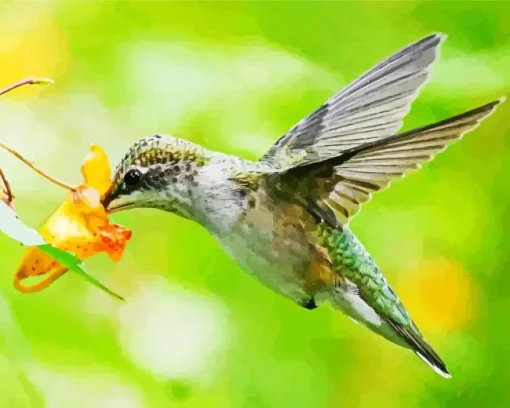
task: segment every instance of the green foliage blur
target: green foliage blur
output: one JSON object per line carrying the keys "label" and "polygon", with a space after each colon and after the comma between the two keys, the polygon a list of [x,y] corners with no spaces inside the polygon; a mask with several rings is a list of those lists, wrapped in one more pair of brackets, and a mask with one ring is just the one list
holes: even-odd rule
{"label": "green foliage blur", "polygon": [[[4,236],[0,237],[0,385],[0,407],[291,407],[509,407],[510,248],[510,106],[508,102],[478,128],[418,172],[375,197],[353,221],[352,228],[373,255],[409,309],[423,333],[445,361],[454,378],[444,381],[411,353],[385,341],[326,306],[307,312],[264,288],[233,263],[201,227],[171,215],[150,210],[134,210],[114,215],[113,220],[134,230],[123,260],[115,265],[103,255],[86,262],[88,271],[128,300],[123,304],[71,273],[44,291],[30,296],[17,293],[12,286],[12,275],[25,249]],[[80,181],[79,167],[92,142],[104,147],[115,165],[130,144],[147,135],[166,132],[212,148],[256,160],[283,133],[346,84],[394,52],[434,31],[448,34],[430,80],[406,120],[405,128],[426,124],[475,107],[510,93],[510,9],[508,1],[438,2],[84,2],[57,0],[42,2],[4,2],[0,7],[0,81],[4,85],[29,75],[51,77],[57,82],[50,87],[28,87],[0,98],[0,139],[52,174],[73,184]],[[38,226],[59,206],[66,192],[42,179],[3,152],[0,164],[13,185],[18,212],[29,225]]]}

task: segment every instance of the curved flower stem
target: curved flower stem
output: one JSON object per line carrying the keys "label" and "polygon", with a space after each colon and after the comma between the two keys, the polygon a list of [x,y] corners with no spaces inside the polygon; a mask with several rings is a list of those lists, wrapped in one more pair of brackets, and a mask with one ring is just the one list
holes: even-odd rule
{"label": "curved flower stem", "polygon": [[66,273],[68,269],[64,267],[60,267],[59,269],[50,272],[43,275],[44,278],[38,282],[33,284],[28,284],[22,283],[22,280],[31,277],[29,276],[20,276],[19,271],[15,276],[13,282],[16,289],[23,293],[33,293],[38,292],[47,287],[65,273]]}
{"label": "curved flower stem", "polygon": [[71,191],[75,190],[76,188],[64,182],[60,181],[41,170],[36,167],[33,163],[26,159],[20,154],[2,143],[0,143],[0,148],[1,148],[7,151],[23,162],[25,164],[41,176],[45,178],[52,183]]}
{"label": "curved flower stem", "polygon": [[2,95],[10,91],[25,85],[29,85],[36,84],[45,85],[53,83],[52,79],[42,78],[29,77],[24,79],[23,79],[12,84],[0,90],[0,95]]}

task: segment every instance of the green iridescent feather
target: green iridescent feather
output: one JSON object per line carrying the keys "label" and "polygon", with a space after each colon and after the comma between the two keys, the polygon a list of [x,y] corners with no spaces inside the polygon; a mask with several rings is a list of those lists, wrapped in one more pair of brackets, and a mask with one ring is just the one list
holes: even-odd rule
{"label": "green iridescent feather", "polygon": [[358,239],[346,228],[333,228],[323,223],[319,226],[319,235],[330,256],[334,271],[343,279],[347,279],[358,287],[360,297],[382,317],[391,319],[403,326],[412,324],[411,318],[375,263]]}

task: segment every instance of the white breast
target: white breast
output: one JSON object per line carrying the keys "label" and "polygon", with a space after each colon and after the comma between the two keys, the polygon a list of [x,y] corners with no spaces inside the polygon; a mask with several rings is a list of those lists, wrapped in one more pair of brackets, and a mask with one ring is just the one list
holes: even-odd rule
{"label": "white breast", "polygon": [[[264,207],[257,212],[250,209],[248,220],[245,216],[248,210],[248,197],[239,193],[240,186],[229,179],[230,175],[229,168],[220,162],[218,165],[209,165],[203,172],[198,174],[196,178],[198,186],[192,193],[195,210],[195,220],[209,230],[227,254],[239,264],[249,274],[256,277],[267,286],[277,292],[298,301],[309,297],[295,280],[295,267],[304,265],[305,251],[300,251],[293,257],[282,257],[280,253],[285,252],[285,237],[280,237],[276,243],[273,236],[274,226],[274,212]],[[295,247],[295,242],[289,242],[289,247]]]}

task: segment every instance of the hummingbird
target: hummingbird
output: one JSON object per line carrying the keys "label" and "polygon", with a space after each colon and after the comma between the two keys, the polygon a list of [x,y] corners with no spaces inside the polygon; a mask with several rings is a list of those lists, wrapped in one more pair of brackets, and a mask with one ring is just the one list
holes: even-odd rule
{"label": "hummingbird", "polygon": [[464,113],[420,128],[398,133],[412,102],[425,82],[445,36],[437,32],[404,48],[370,70],[339,92],[282,136],[257,162],[214,151],[180,138],[160,134],[147,137],[132,145],[116,168],[111,188],[104,198],[103,204],[109,212],[138,208],[153,208],[173,213],[199,224],[208,230],[224,251],[247,272],[269,288],[305,309],[312,310],[324,303],[328,303],[386,339],[415,353],[443,377],[451,377],[444,362],[425,339],[372,257],[347,226],[362,204],[370,200],[372,194],[389,186],[390,182],[402,177],[410,170],[417,169],[467,132],[472,130],[504,100],[499,99]]}

